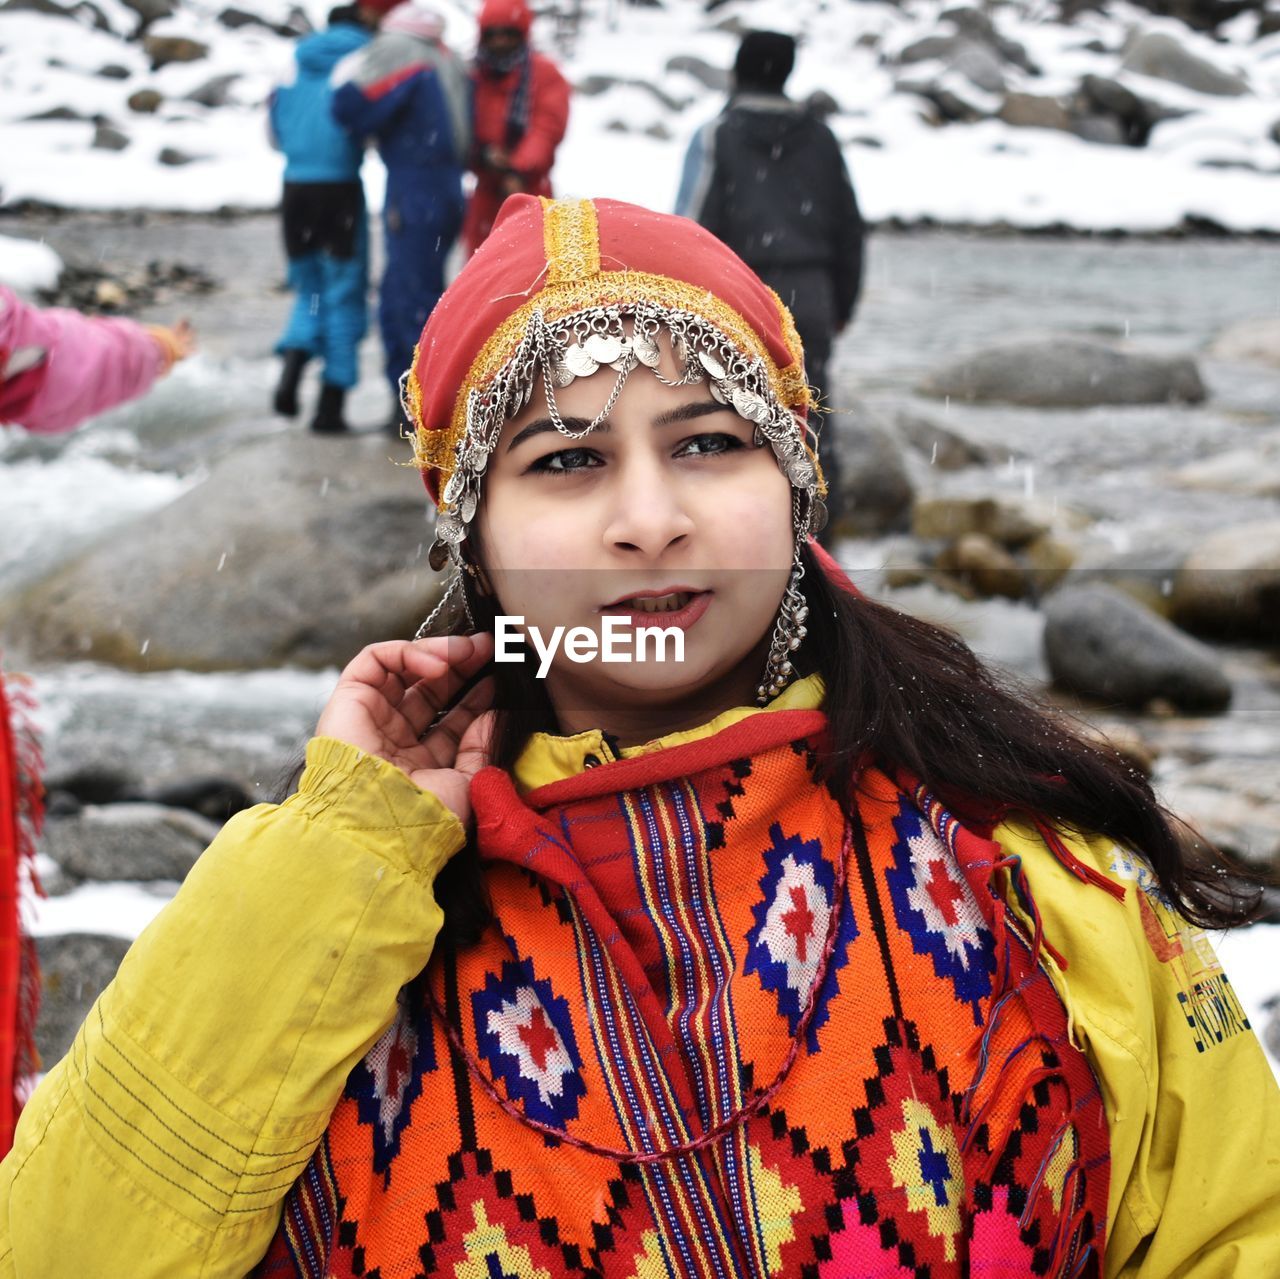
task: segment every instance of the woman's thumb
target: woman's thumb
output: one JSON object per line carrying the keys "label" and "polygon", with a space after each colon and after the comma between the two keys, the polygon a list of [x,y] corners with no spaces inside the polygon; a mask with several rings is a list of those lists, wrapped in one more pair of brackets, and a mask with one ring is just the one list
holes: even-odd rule
{"label": "woman's thumb", "polygon": [[496,712],[489,710],[478,716],[466,729],[459,744],[454,768],[469,778],[491,763],[493,737],[496,726]]}

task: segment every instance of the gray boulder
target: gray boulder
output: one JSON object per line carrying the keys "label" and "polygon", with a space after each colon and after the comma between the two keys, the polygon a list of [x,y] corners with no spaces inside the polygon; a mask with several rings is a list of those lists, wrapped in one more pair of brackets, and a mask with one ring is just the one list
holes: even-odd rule
{"label": "gray boulder", "polygon": [[141,28],[145,27],[158,20],[172,16],[176,11],[176,6],[173,0],[122,0],[123,5],[138,15]]}
{"label": "gray boulder", "polygon": [[302,9],[295,5],[290,8],[288,15],[283,23],[273,23],[260,15],[238,7],[228,7],[219,12],[216,19],[221,25],[233,30],[248,26],[258,26],[287,38],[293,38],[311,33],[314,29],[309,17]]}
{"label": "gray boulder", "polygon": [[722,66],[712,64],[697,56],[684,54],[671,57],[665,65],[666,72],[682,72],[689,75],[705,87],[719,93],[727,93],[731,87],[732,78],[730,72]]}
{"label": "gray boulder", "polygon": [[1088,142],[1108,146],[1118,146],[1127,144],[1127,133],[1120,121],[1110,116],[1093,114],[1075,115],[1071,125],[1072,131],[1079,137]]}
{"label": "gray boulder", "polygon": [[1194,361],[1186,357],[1161,357],[1120,350],[1073,337],[1009,343],[959,359],[928,375],[918,389],[930,397],[1047,407],[1080,407],[1092,405],[1191,402],[1204,401],[1206,393]]}
{"label": "gray boulder", "polygon": [[186,95],[184,100],[211,108],[218,108],[226,105],[230,99],[230,88],[240,77],[238,73],[230,73],[213,77]]}
{"label": "gray boulder", "polygon": [[126,939],[82,934],[65,934],[38,938],[37,949],[42,975],[42,995],[35,1035],[37,1048],[43,1061],[50,1066],[66,1054],[76,1033],[97,997],[114,976],[130,944]]}
{"label": "gray boulder", "polygon": [[1071,117],[1060,101],[1054,97],[1015,92],[1007,94],[998,115],[999,120],[1014,127],[1042,128],[1069,131],[1072,127]]}
{"label": "gray boulder", "polygon": [[42,848],[69,877],[105,881],[128,880],[182,880],[217,833],[218,825],[185,809],[146,803],[122,803],[84,807],[77,815],[49,820],[42,838]]}
{"label": "gray boulder", "polygon": [[1185,110],[1166,106],[1152,99],[1140,95],[1118,81],[1108,77],[1087,73],[1082,79],[1077,97],[1078,107],[1082,115],[1101,114],[1113,118],[1118,125],[1127,144],[1134,146],[1145,146],[1155,125],[1166,120],[1180,118],[1189,113]]}
{"label": "gray boulder", "polygon": [[965,41],[955,52],[950,60],[950,67],[978,88],[986,92],[996,94],[1003,93],[1007,87],[1005,74],[999,58],[988,46],[972,41]]}
{"label": "gray boulder", "polygon": [[1280,317],[1259,317],[1231,325],[1216,337],[1210,348],[1210,354],[1216,358],[1233,362],[1256,363],[1280,370]]}
{"label": "gray boulder", "polygon": [[190,154],[177,148],[166,146],[157,154],[157,159],[160,164],[169,167],[181,167],[197,161],[203,157]]}
{"label": "gray boulder", "polygon": [[1225,70],[1186,49],[1175,36],[1162,32],[1146,32],[1136,36],[1127,49],[1122,64],[1124,69],[1172,82],[1197,92],[1217,96],[1241,96],[1249,92],[1248,81],[1234,72]]}
{"label": "gray boulder", "polygon": [[1203,541],[1186,557],[1174,581],[1171,606],[1174,619],[1193,630],[1273,643],[1280,642],[1280,519],[1270,519],[1222,530]]}
{"label": "gray boulder", "polygon": [[936,123],[971,123],[987,118],[990,114],[984,108],[942,83],[939,78],[924,78],[908,76],[899,79],[894,86],[898,92],[919,95],[934,107]]}
{"label": "gray boulder", "polygon": [[1181,709],[1194,712],[1218,712],[1230,704],[1231,687],[1212,651],[1143,607],[1127,594],[1108,586],[1097,584],[1066,587],[1050,597],[1045,606],[1044,650],[1051,675],[1059,686],[1097,701],[1142,707],[1155,699],[1162,699]]}
{"label": "gray boulder", "polygon": [[439,578],[427,567],[426,550],[434,536],[427,515],[429,503],[414,469],[394,464],[386,437],[308,438],[288,433],[240,450],[217,463],[208,479],[170,505],[110,534],[100,544],[45,579],[0,600],[0,628],[10,647],[41,655],[43,661],[71,658],[104,661],[136,669],[182,668],[196,670],[257,669],[291,664],[312,667],[343,666],[364,643],[411,634],[439,596]]}
{"label": "gray boulder", "polygon": [[840,471],[839,493],[831,503],[834,530],[845,536],[864,536],[907,529],[914,496],[914,488],[899,447],[890,433],[866,410],[858,408],[851,412],[832,412],[822,429],[836,432]]}
{"label": "gray boulder", "polygon": [[895,419],[899,436],[912,448],[924,456],[932,466],[945,471],[955,471],[969,466],[987,464],[993,460],[992,451],[921,414],[900,412]]}
{"label": "gray boulder", "polygon": [[130,138],[126,133],[108,124],[100,124],[96,126],[91,146],[95,149],[101,149],[113,151],[122,151],[130,145]]}

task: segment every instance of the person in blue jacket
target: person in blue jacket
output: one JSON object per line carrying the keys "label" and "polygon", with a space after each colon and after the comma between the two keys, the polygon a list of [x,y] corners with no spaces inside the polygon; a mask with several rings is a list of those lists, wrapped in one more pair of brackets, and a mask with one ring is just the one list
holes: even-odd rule
{"label": "person in blue jacket", "polygon": [[348,67],[339,68],[332,105],[335,118],[355,136],[374,139],[388,174],[384,218],[386,262],[381,288],[379,318],[394,406],[388,429],[399,435],[405,424],[399,396],[400,379],[410,366],[418,336],[445,287],[444,265],[461,227],[464,209],[463,171],[470,144],[470,99],[466,69],[442,41],[444,20],[432,10],[403,3],[386,14],[374,39]]}
{"label": "person in blue jacket", "polygon": [[275,349],[285,360],[274,398],[275,412],[292,417],[299,412],[298,389],[305,366],[315,356],[323,360],[323,385],[311,430],[324,433],[345,432],[344,395],[358,380],[357,350],[367,328],[368,238],[364,195],[360,175],[363,147],[332,118],[330,81],[337,64],[366,45],[371,38],[354,5],[332,10],[327,30],[300,39],[296,49],[296,80],[274,91],[268,112],[273,140],[286,157],[282,209],[289,284],[296,296],[288,324]]}

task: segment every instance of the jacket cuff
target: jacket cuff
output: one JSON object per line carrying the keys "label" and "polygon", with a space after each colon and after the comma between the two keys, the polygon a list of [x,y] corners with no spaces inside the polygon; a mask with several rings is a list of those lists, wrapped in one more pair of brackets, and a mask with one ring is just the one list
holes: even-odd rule
{"label": "jacket cuff", "polygon": [[413,874],[433,874],[466,844],[466,833],[458,817],[433,794],[417,786],[398,767],[334,738],[315,737],[307,745],[305,766],[297,791],[282,806],[343,835],[352,842]]}

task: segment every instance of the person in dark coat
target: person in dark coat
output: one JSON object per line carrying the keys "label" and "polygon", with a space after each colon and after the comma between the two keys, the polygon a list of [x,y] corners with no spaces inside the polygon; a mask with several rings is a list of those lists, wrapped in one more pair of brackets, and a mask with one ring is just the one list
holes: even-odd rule
{"label": "person in dark coat", "polygon": [[[851,322],[862,287],[864,228],[850,176],[838,143],[815,109],[786,97],[783,89],[795,62],[795,38],[775,32],[751,31],[743,37],[735,62],[732,93],[724,110],[694,136],[686,156],[676,211],[699,222],[741,256],[780,296],[792,313],[805,349],[807,377],[825,401],[830,395],[828,368],[834,337]],[[820,459],[829,484],[828,503],[833,524],[839,513],[839,464],[832,430],[821,432]]]}
{"label": "person in dark coat", "polygon": [[318,357],[323,361],[323,386],[311,430],[330,433],[346,431],[343,409],[346,392],[358,381],[357,350],[367,328],[368,238],[364,195],[360,177],[362,147],[332,119],[330,78],[337,64],[371,39],[354,5],[332,10],[328,29],[299,40],[295,54],[297,71],[294,82],[279,88],[270,96],[269,121],[272,139],[286,157],[282,210],[289,285],[296,297],[288,324],[275,349],[285,362],[273,399],[276,413],[297,416],[300,379],[309,360]]}
{"label": "person in dark coat", "polygon": [[435,11],[410,3],[394,7],[381,22],[376,38],[353,62],[339,68],[333,102],[333,117],[357,138],[374,138],[387,171],[384,223],[386,259],[380,294],[379,320],[394,403],[389,429],[399,435],[404,420],[399,399],[399,380],[411,364],[416,341],[445,286],[445,262],[461,228],[464,213],[463,172],[470,145],[470,92],[465,66],[443,43],[444,21]]}

